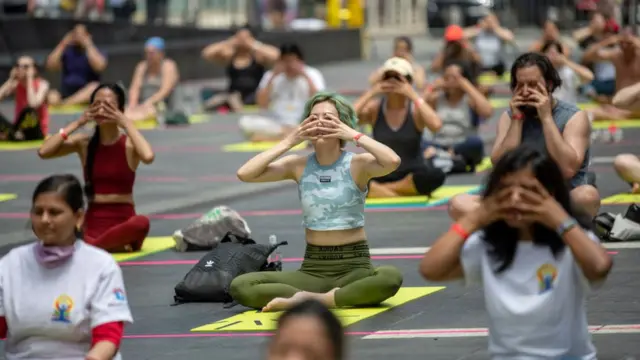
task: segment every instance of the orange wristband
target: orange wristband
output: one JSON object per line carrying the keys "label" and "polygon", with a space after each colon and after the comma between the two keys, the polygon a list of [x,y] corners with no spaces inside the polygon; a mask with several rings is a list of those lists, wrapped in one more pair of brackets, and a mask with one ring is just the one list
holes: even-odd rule
{"label": "orange wristband", "polygon": [[449,230],[455,233],[461,237],[466,240],[470,235],[466,230],[464,230],[462,226],[458,223],[454,223]]}
{"label": "orange wristband", "polygon": [[360,146],[358,142],[359,140],[363,135],[364,134],[360,133],[356,135],[353,138],[353,140],[357,147],[361,147]]}
{"label": "orange wristband", "polygon": [[63,127],[59,131],[60,136],[64,139],[62,140],[66,140],[68,139],[68,135]]}

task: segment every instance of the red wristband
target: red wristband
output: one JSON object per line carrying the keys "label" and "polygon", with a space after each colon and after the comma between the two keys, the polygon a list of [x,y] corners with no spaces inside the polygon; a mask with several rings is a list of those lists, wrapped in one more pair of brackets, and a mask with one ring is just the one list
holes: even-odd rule
{"label": "red wristband", "polygon": [[451,226],[450,231],[452,231],[461,237],[466,240],[470,235],[459,223],[455,223]]}
{"label": "red wristband", "polygon": [[357,147],[360,147],[359,142],[358,144],[359,139],[364,135],[361,133],[359,133],[353,137],[353,140]]}
{"label": "red wristband", "polygon": [[64,139],[62,140],[66,140],[68,139],[68,135],[63,127],[59,131],[60,136]]}
{"label": "red wristband", "polygon": [[521,120],[525,117],[524,116],[523,114],[513,114],[512,117],[512,119],[517,120]]}
{"label": "red wristband", "polygon": [[420,98],[414,101],[414,105],[415,107],[419,107],[423,102],[424,104],[424,99]]}

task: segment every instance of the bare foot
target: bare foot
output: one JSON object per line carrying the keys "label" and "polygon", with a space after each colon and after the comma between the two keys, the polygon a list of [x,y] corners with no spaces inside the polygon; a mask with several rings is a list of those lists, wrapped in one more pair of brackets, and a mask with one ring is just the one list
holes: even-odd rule
{"label": "bare foot", "polygon": [[275,298],[268,303],[264,308],[263,306],[262,312],[272,312],[283,311],[291,307],[300,302],[313,297],[313,294],[308,292],[299,292],[288,298]]}
{"label": "bare foot", "polygon": [[632,186],[631,194],[640,194],[640,183],[634,183]]}

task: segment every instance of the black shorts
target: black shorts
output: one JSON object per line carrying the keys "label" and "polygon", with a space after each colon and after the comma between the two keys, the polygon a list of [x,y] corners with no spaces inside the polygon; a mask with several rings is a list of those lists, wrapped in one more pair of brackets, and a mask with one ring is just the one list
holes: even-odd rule
{"label": "black shorts", "polygon": [[438,188],[443,185],[446,179],[446,174],[440,169],[435,167],[428,162],[423,162],[407,166],[393,172],[385,176],[373,179],[372,180],[382,183],[386,183],[398,181],[404,179],[407,175],[412,174],[414,185],[420,195],[429,195]]}
{"label": "black shorts", "polygon": [[502,77],[506,71],[506,67],[505,63],[501,61],[497,64],[491,67],[484,68],[483,67],[482,72],[492,72],[496,73],[497,76]]}
{"label": "black shorts", "polygon": [[16,136],[16,132],[21,132],[23,136],[20,140],[31,141],[44,139],[44,135],[41,128],[40,119],[36,111],[30,108],[27,108],[20,112],[17,119],[13,123],[9,122],[6,118],[0,115],[0,132],[8,135],[8,140],[15,141],[19,140]]}

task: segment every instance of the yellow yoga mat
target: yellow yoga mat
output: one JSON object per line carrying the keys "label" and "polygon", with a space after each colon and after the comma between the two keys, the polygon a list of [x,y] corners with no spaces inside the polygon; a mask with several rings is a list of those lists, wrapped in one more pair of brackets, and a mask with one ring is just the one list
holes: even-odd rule
{"label": "yellow yoga mat", "polygon": [[55,115],[68,115],[79,114],[85,111],[88,105],[63,105],[59,106],[49,106],[49,113]]}
{"label": "yellow yoga mat", "polygon": [[510,81],[510,75],[509,73],[505,73],[501,77],[491,74],[483,74],[479,76],[478,80],[479,84],[484,85],[492,85],[511,82]]}
{"label": "yellow yoga mat", "polygon": [[410,196],[404,197],[382,198],[369,198],[365,201],[367,205],[378,205],[417,204],[415,205],[422,204],[427,205],[448,198],[471,191],[479,187],[477,185],[457,185],[453,186],[443,186],[435,191],[430,198],[426,196]]}
{"label": "yellow yoga mat", "polygon": [[3,202],[15,199],[17,198],[17,195],[15,194],[0,194],[0,202]]}
{"label": "yellow yoga mat", "polygon": [[492,168],[492,164],[491,159],[490,157],[485,157],[482,161],[477,167],[476,165],[476,173],[483,172],[488,170]]}
{"label": "yellow yoga mat", "polygon": [[155,129],[158,125],[158,123],[155,117],[152,118],[143,120],[135,121],[136,127],[137,128],[141,130],[146,130]]}
{"label": "yellow yoga mat", "polygon": [[[336,309],[332,311],[345,327],[356,323],[407,303],[426,296],[431,295],[445,289],[445,287],[403,287],[392,297],[384,301],[380,306],[363,308],[352,308]],[[254,310],[249,310],[223,319],[215,322],[192,329],[191,332],[213,332],[240,331],[244,332],[257,331],[274,331],[277,327],[277,321],[283,312],[269,312],[265,313]]]}
{"label": "yellow yoga mat", "polygon": [[[239,143],[226,145],[222,148],[224,152],[260,152],[265,151],[273,147],[279,143],[277,142],[243,142]],[[306,143],[302,143],[297,146],[292,149],[294,150],[304,150],[306,146]]]}
{"label": "yellow yoga mat", "polygon": [[37,140],[33,141],[0,141],[0,151],[18,151],[25,150],[38,149],[42,144],[44,140]]}
{"label": "yellow yoga mat", "polygon": [[618,128],[640,128],[640,120],[636,119],[628,120],[611,121],[607,120],[603,121],[595,121],[591,124],[593,129],[608,129],[611,125],[615,125]]}
{"label": "yellow yoga mat", "polygon": [[622,193],[623,194],[618,194],[605,198],[600,202],[604,205],[622,205],[627,204],[640,203],[640,194]]}
{"label": "yellow yoga mat", "polygon": [[[509,106],[510,98],[492,98],[489,100],[492,106],[497,109],[502,108],[508,108]],[[585,110],[593,108],[598,106],[599,105],[595,103],[591,103],[587,102],[588,103],[578,103],[577,105],[580,109]]]}
{"label": "yellow yoga mat", "polygon": [[175,247],[175,242],[172,237],[150,237],[146,238],[141,251],[135,252],[121,253],[117,253],[111,254],[117,262],[122,262],[127,261],[146,256],[166,250]]}

